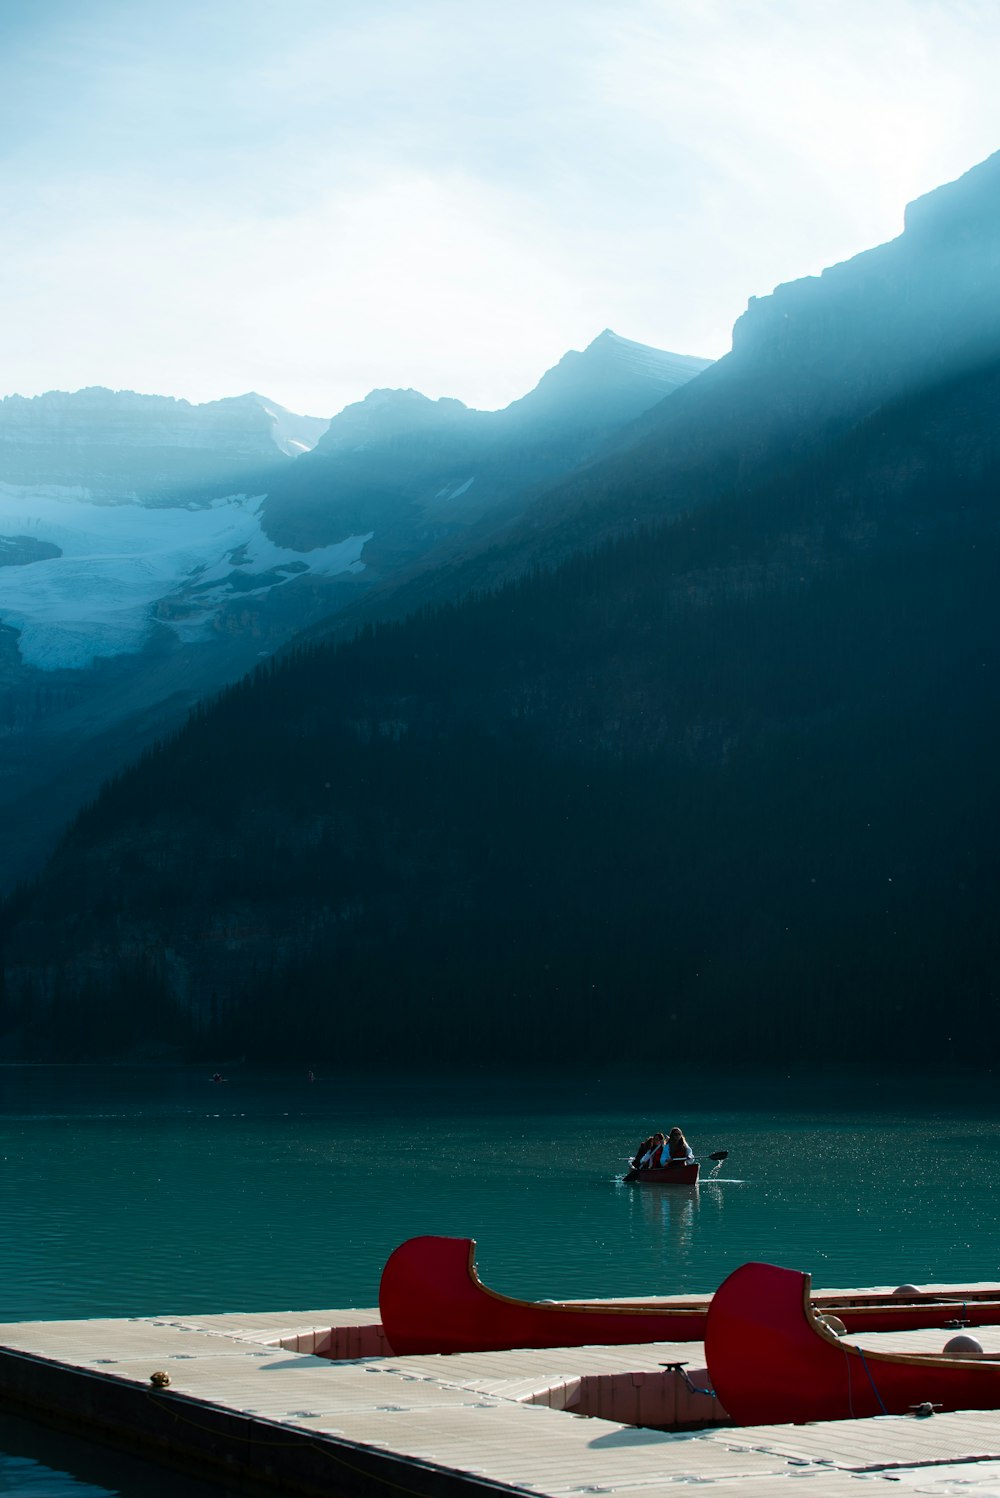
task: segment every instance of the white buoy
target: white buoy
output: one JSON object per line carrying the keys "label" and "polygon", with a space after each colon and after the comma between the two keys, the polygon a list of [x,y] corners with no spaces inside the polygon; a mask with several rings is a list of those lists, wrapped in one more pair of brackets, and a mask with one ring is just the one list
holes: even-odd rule
{"label": "white buoy", "polygon": [[846,1325],[840,1318],[835,1315],[828,1313],[824,1313],[819,1318],[821,1324],[830,1332],[839,1337],[845,1335],[846,1331]]}
{"label": "white buoy", "polygon": [[922,1294],[919,1288],[911,1284],[904,1284],[899,1286],[892,1292],[893,1296],[899,1297],[908,1296],[906,1297],[918,1296]]}
{"label": "white buoy", "polygon": [[983,1354],[982,1344],[975,1338],[964,1333],[951,1338],[945,1345],[943,1349],[944,1355],[959,1358],[978,1357]]}

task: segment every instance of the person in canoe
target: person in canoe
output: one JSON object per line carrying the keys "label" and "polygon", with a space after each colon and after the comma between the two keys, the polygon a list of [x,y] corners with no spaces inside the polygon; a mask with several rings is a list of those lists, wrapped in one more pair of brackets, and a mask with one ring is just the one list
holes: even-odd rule
{"label": "person in canoe", "polygon": [[671,1129],[667,1142],[667,1146],[663,1153],[659,1163],[666,1165],[680,1165],[692,1163],[694,1159],[694,1155],[681,1129],[676,1126]]}
{"label": "person in canoe", "polygon": [[654,1151],[663,1145],[665,1141],[665,1135],[660,1131],[646,1138],[638,1148],[631,1162],[631,1168],[634,1170],[649,1164]]}

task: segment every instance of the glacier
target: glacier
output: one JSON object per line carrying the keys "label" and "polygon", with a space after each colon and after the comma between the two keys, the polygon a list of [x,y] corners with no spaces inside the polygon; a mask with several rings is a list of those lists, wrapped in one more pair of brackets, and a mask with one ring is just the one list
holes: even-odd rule
{"label": "glacier", "polygon": [[168,627],[183,641],[210,639],[217,614],[231,601],[262,595],[302,575],[329,577],[363,571],[362,552],[373,531],[306,552],[276,545],[264,532],[261,519],[263,496],[229,495],[201,508],[149,507],[136,503],[100,504],[89,501],[85,491],[54,486],[31,489],[0,483],[0,537],[24,537],[57,545],[61,555],[0,569],[0,622],[17,630],[22,663],[43,670],[86,669],[99,658],[141,652],[156,625]]}

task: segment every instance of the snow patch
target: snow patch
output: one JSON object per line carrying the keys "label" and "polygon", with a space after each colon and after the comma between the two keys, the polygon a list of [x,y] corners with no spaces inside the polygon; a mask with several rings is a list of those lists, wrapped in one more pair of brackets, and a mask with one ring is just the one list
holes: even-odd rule
{"label": "snow patch", "polygon": [[609,347],[615,349],[616,363],[621,367],[660,383],[684,382],[711,362],[694,356],[680,355],[661,350],[626,339],[608,329],[595,342],[598,346],[603,339]]}
{"label": "snow patch", "polygon": [[438,491],[434,496],[435,501],[451,499],[455,499],[465,494],[471,487],[475,481],[475,475],[457,487],[453,488],[447,486]]}
{"label": "snow patch", "polygon": [[97,658],[138,652],[144,647],[157,619],[186,641],[210,637],[216,613],[235,598],[258,597],[300,575],[330,576],[363,570],[361,550],[374,533],[352,536],[337,544],[305,552],[277,546],[264,533],[261,523],[262,496],[231,495],[203,508],[148,508],[134,503],[99,505],[82,498],[80,490],[28,489],[0,484],[0,532],[52,542],[63,554],[0,572],[0,620],[20,631],[19,648],[24,663],[45,670],[88,668]]}

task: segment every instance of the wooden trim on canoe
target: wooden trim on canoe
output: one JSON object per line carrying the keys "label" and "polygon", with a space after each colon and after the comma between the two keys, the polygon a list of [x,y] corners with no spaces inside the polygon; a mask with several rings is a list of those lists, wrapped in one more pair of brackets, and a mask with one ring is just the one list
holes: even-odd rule
{"label": "wooden trim on canoe", "polygon": [[480,1278],[476,1265],[476,1240],[469,1240],[468,1273],[475,1286],[486,1296],[510,1306],[539,1309],[546,1313],[565,1314],[577,1312],[606,1315],[637,1315],[706,1314],[709,1298],[703,1297],[689,1301],[678,1301],[665,1305],[650,1301],[578,1301],[566,1302],[552,1301],[536,1302],[510,1296],[489,1287]]}

